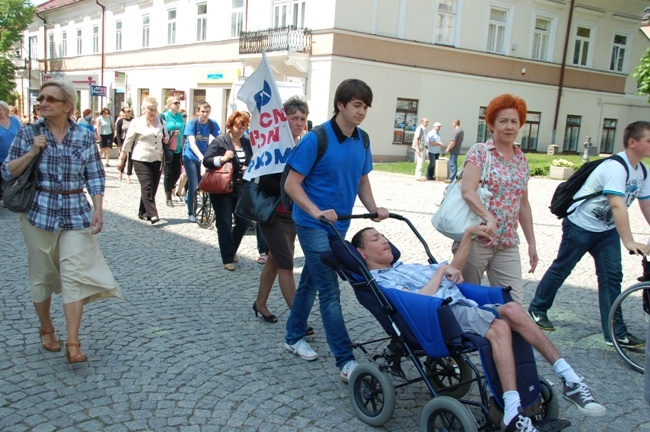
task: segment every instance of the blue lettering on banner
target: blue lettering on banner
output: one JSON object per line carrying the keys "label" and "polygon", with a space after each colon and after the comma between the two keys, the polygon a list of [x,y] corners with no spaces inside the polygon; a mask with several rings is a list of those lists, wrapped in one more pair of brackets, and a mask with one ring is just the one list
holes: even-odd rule
{"label": "blue lettering on banner", "polygon": [[208,74],[207,75],[207,79],[212,80],[222,80],[223,78],[223,73],[210,73]]}
{"label": "blue lettering on banner", "polygon": [[249,167],[249,171],[253,172],[263,167],[270,165],[284,165],[286,162],[291,152],[292,148],[287,148],[283,150],[275,148],[273,152],[269,151],[265,151],[259,154],[255,155],[254,159],[251,163]]}

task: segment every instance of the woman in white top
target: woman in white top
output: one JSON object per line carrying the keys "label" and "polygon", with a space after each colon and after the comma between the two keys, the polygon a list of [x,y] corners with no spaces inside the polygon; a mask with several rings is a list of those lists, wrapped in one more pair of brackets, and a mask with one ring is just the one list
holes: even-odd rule
{"label": "woman in white top", "polygon": [[153,225],[160,220],[156,206],[155,198],[160,180],[163,157],[163,141],[167,142],[164,133],[164,123],[158,117],[158,103],[154,97],[146,97],[142,103],[142,115],[131,122],[125,137],[117,166],[118,170],[123,168],[127,153],[131,151],[131,158],[133,162],[133,166],[141,186],[141,196],[138,217],[143,220],[149,220]]}

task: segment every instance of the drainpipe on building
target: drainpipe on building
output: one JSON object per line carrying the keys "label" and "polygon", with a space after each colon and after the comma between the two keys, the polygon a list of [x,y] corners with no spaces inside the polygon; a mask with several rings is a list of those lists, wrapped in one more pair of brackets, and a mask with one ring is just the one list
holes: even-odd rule
{"label": "drainpipe on building", "polygon": [[564,76],[565,72],[568,49],[568,45],[570,36],[575,0],[571,0],[568,20],[567,27],[564,44],[562,61],[558,89],[552,134],[552,144],[556,144],[556,136],[560,105],[563,88]]}
{"label": "drainpipe on building", "polygon": [[101,81],[100,85],[104,87],[104,80],[105,58],[105,6],[99,3],[99,0],[95,0],[97,5],[102,8],[102,37],[101,60]]}
{"label": "drainpipe on building", "polygon": [[[30,122],[33,121],[32,118],[31,95],[32,77],[31,70],[32,72],[32,59],[31,44],[28,38],[28,54],[29,66],[28,74],[29,78],[28,95],[28,111],[27,115]],[[47,41],[46,36],[47,28],[47,21],[36,10],[35,15],[44,22],[44,26],[43,24],[44,29],[43,31],[44,35],[43,39],[44,49],[44,73],[47,73],[48,69],[47,54]]]}

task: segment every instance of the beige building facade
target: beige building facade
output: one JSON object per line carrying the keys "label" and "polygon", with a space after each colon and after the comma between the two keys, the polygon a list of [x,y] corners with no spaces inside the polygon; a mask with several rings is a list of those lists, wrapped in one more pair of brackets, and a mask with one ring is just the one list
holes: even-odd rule
{"label": "beige building facade", "polygon": [[[460,119],[465,133],[465,148],[488,137],[482,113],[491,98],[504,92],[513,93],[527,100],[529,115],[519,137],[523,150],[545,152],[550,144],[557,144],[561,152],[582,152],[586,137],[591,137],[592,153],[612,153],[622,149],[622,131],[629,122],[650,118],[650,110],[645,97],[635,96],[636,84],[631,75],[650,42],[640,28],[645,0],[173,0],[52,0],[39,6],[37,15],[25,34],[23,50],[32,59],[32,95],[42,79],[63,75],[73,79],[80,95],[80,108],[108,106],[114,111],[127,103],[137,107],[144,96],[153,95],[161,102],[171,93],[181,97],[184,108],[191,113],[199,100],[207,100],[212,106],[212,117],[223,125],[233,84],[249,75],[259,66],[262,50],[266,50],[277,80],[301,84],[315,125],[331,117],[333,96],[338,83],[347,78],[361,78],[373,88],[374,102],[362,127],[370,133],[375,161],[404,160],[414,130],[423,116],[443,124],[441,135],[448,142],[453,119]],[[106,96],[91,96],[91,85],[105,88]]]}

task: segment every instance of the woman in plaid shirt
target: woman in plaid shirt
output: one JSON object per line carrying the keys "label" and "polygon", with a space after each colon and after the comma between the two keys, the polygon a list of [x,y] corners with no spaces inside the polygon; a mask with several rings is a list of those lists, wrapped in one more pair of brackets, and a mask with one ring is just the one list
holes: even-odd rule
{"label": "woman in plaid shirt", "polygon": [[[69,118],[74,111],[76,103],[76,91],[70,81],[50,80],[43,84],[38,98],[42,119],[33,128],[29,126],[20,130],[9,151],[8,157],[2,169],[2,177],[9,182],[20,176],[34,158],[39,157],[37,190],[31,208],[19,217],[28,252],[28,264],[32,299],[39,319],[42,345],[46,350],[56,352],[61,350],[50,315],[51,294],[62,294],[67,333],[66,358],[69,363],[87,362],[87,357],[81,350],[78,335],[85,304],[105,297],[122,297],[121,291],[99,249],[95,235],[102,231],[103,223],[103,198],[105,186],[104,170],[91,132],[81,127]],[[84,186],[92,200],[92,208],[84,192]]]}

